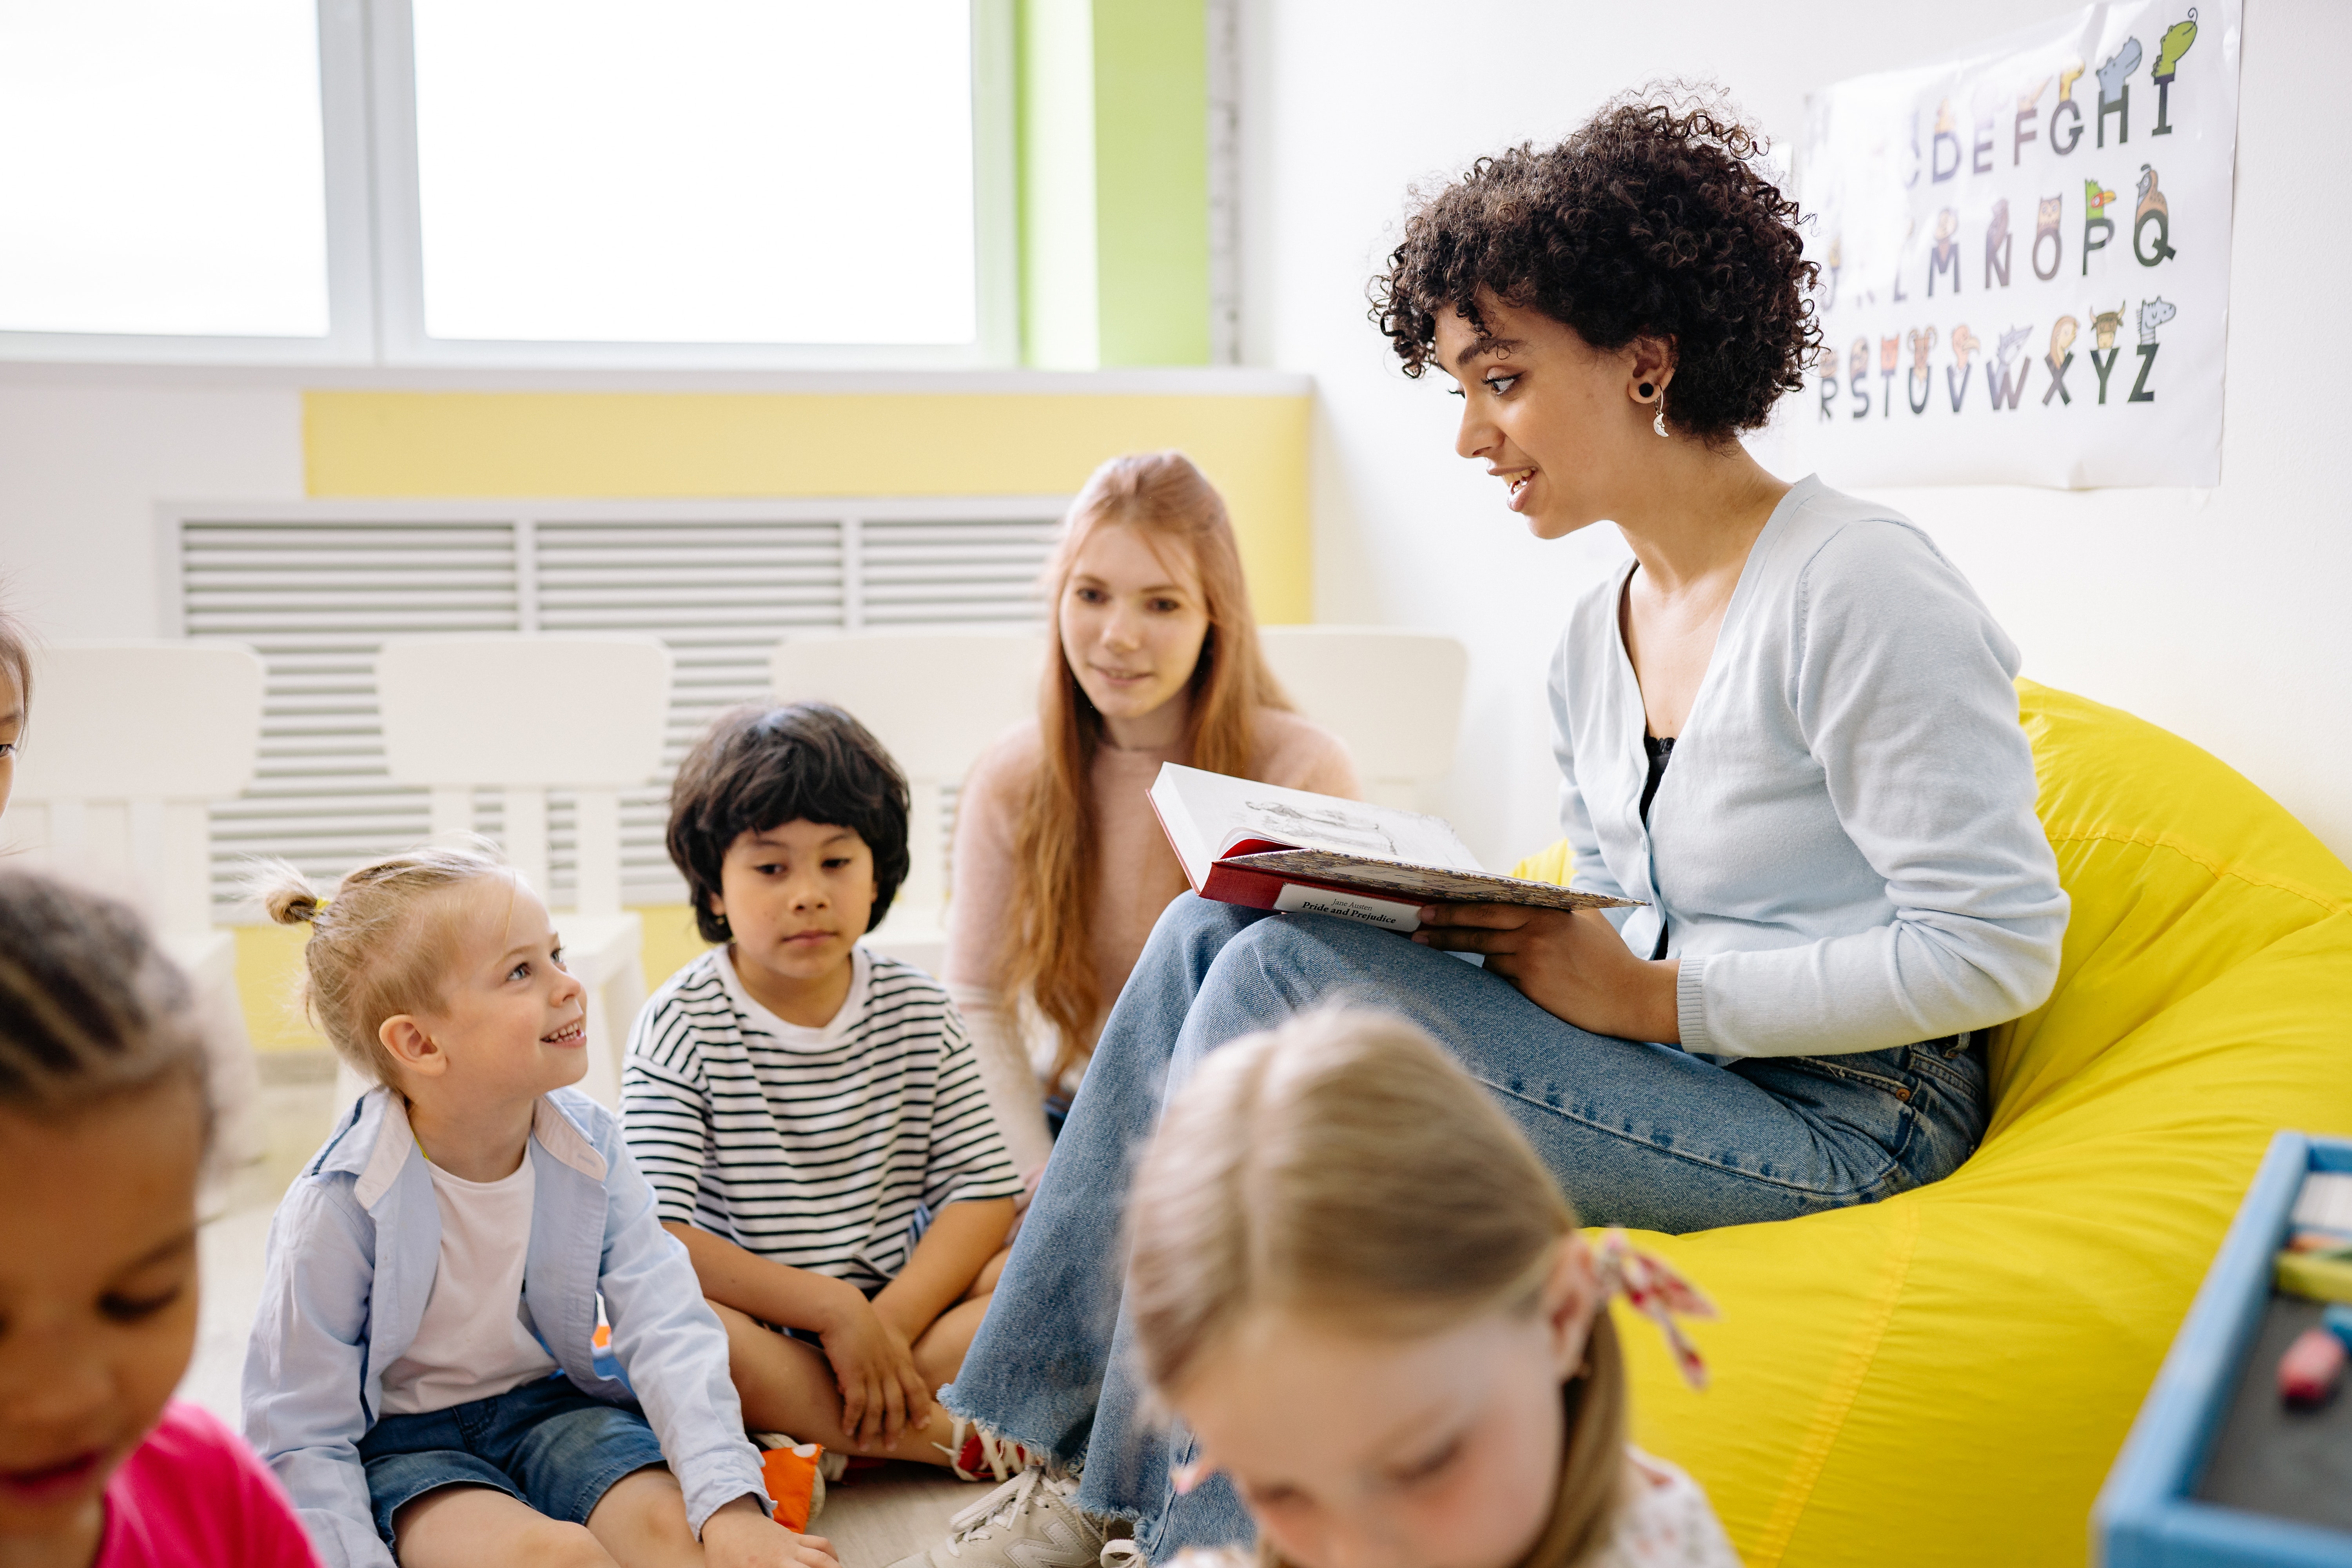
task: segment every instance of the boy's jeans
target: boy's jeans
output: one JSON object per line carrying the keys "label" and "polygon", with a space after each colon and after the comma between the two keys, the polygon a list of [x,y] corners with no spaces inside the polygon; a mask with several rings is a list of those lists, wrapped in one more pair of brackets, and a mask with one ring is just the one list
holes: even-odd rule
{"label": "boy's jeans", "polygon": [[1191,1458],[1190,1434],[1157,1425],[1144,1409],[1121,1293],[1120,1221],[1130,1162],[1155,1127],[1164,1096],[1184,1084],[1205,1051],[1321,1002],[1347,1002],[1403,1014],[1423,1026],[1495,1094],[1562,1184],[1585,1222],[1678,1232],[1780,1218],[1876,1199],[1948,1175],[1973,1149],[1986,1120],[1984,1065],[1967,1036],[1853,1056],[1714,1063],[1669,1047],[1592,1036],[1542,1011],[1500,977],[1394,934],[1325,916],[1244,910],[1182,895],[1168,907],[1113,1008],[982,1328],[946,1400],[950,1408],[1068,1464],[1084,1463],[1080,1507],[1136,1521],[1137,1543],[1158,1563],[1184,1547],[1249,1541],[1255,1527],[1223,1477],[1177,1497],[1169,1472]]}

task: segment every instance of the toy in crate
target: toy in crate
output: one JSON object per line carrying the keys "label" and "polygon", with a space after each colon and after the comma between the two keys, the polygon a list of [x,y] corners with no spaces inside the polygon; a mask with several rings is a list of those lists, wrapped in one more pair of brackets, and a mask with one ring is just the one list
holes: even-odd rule
{"label": "toy in crate", "polygon": [[2094,1557],[2109,1568],[2352,1568],[2352,1395],[2340,1392],[2352,1347],[2352,1142],[2281,1133],[2274,1139],[2120,1454],[2092,1516]]}

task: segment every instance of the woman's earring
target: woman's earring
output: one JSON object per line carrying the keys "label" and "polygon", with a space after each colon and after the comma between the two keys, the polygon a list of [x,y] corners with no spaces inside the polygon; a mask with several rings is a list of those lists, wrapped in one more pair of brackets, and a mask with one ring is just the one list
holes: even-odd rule
{"label": "woman's earring", "polygon": [[1664,397],[1662,392],[1657,400],[1657,410],[1653,427],[1656,435],[1663,438],[1667,437],[1670,434],[1666,426],[1664,416]]}
{"label": "woman's earring", "polygon": [[1646,401],[1651,398],[1655,389],[1654,383],[1646,381],[1639,384],[1638,395],[1641,399]]}

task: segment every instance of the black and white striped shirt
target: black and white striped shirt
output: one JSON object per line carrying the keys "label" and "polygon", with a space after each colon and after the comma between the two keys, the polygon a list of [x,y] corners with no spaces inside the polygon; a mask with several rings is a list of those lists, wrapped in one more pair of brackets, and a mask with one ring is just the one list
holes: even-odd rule
{"label": "black and white striped shirt", "polygon": [[898,1275],[913,1247],[915,1222],[955,1201],[1016,1197],[1023,1187],[1000,1139],[969,1037],[947,993],[924,972],[859,945],[850,994],[834,1021],[819,1030],[790,1025],[749,997],[720,947],[674,974],[639,1014],[628,1049],[623,1081],[623,1116],[628,1150],[656,1194],[661,1221],[693,1225],[774,1261],[845,1279],[870,1291]]}

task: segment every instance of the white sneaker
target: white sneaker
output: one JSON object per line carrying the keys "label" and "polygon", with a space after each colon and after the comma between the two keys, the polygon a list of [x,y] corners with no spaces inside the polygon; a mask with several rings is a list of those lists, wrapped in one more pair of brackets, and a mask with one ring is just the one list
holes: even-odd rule
{"label": "white sneaker", "polygon": [[1040,1466],[1021,1472],[951,1518],[948,1540],[924,1552],[903,1559],[891,1568],[1097,1568],[1107,1536],[1072,1500],[1079,1484],[1075,1478],[1053,1478]]}

